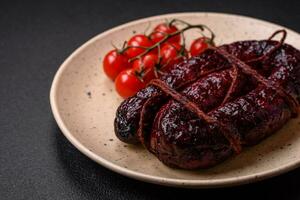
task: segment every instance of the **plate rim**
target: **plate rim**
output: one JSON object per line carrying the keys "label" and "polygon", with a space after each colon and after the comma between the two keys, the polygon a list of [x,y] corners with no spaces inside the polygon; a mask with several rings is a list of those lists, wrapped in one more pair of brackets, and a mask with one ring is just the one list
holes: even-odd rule
{"label": "plate rim", "polygon": [[177,179],[175,178],[166,178],[158,176],[141,173],[122,167],[107,160],[93,152],[90,151],[77,139],[73,135],[62,120],[57,104],[58,88],[58,84],[63,73],[68,65],[74,57],[81,53],[84,49],[97,40],[115,31],[119,30],[128,26],[137,24],[152,20],[163,18],[181,17],[191,15],[203,15],[235,17],[251,20],[262,23],[267,23],[273,26],[279,26],[295,34],[299,34],[297,32],[283,26],[264,20],[242,15],[228,13],[214,12],[181,12],[177,13],[173,13],[151,16],[131,21],[109,29],[96,35],[80,46],[68,56],[58,69],[52,81],[50,92],[50,105],[54,118],[65,137],[82,153],[91,159],[104,167],[122,175],[141,181],[162,185],[175,187],[196,188],[208,188],[225,187],[245,184],[262,180],[275,176],[276,176],[294,169],[300,166],[300,160],[288,162],[279,167],[257,173],[220,179],[202,180]]}

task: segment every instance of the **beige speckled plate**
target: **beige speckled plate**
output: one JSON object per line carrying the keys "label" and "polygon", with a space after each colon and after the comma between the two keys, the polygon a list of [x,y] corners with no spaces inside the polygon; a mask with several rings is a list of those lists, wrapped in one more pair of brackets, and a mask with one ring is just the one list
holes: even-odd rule
{"label": "beige speckled plate", "polygon": [[[55,118],[60,128],[69,141],[83,153],[98,163],[116,172],[135,179],[158,184],[181,187],[219,187],[243,184],[263,179],[286,172],[300,165],[300,118],[291,120],[281,130],[258,145],[244,150],[242,154],[238,155],[215,167],[207,170],[188,171],[169,168],[158,161],[155,157],[139,146],[130,146],[119,141],[114,135],[113,122],[116,109],[122,100],[115,92],[113,82],[107,79],[102,70],[101,59],[107,51],[111,49],[111,42],[117,45],[121,45],[123,41],[129,38],[134,31],[143,32],[149,24],[153,26],[166,19],[179,18],[192,23],[204,23],[213,29],[217,35],[216,43],[220,44],[232,42],[237,40],[254,39],[266,39],[273,31],[284,27],[267,22],[251,18],[234,15],[211,13],[179,13],[152,17],[128,23],[105,32],[93,38],[76,50],[60,67],[53,81],[50,96],[52,110]],[[287,42],[300,49],[300,35],[288,29]],[[189,32],[188,39],[196,33]]]}

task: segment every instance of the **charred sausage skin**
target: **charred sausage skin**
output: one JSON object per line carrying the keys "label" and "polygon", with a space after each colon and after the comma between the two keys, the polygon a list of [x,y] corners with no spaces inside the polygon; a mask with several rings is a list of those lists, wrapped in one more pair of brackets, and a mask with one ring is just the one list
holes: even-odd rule
{"label": "charred sausage skin", "polygon": [[[234,93],[229,101],[225,103],[223,101],[233,80],[233,69],[226,59],[213,50],[207,50],[203,54],[189,59],[173,67],[169,74],[160,78],[170,87],[176,90],[198,106],[210,116],[217,120],[231,125],[239,135],[242,145],[254,145],[283,126],[292,115],[291,110],[285,100],[272,89],[258,83],[250,77],[240,72],[236,82]],[[234,151],[218,127],[213,124],[207,124],[193,113],[188,110],[180,103],[169,97],[158,88],[154,86],[149,86],[132,97],[124,101],[118,109],[115,121],[115,133],[123,142],[134,143],[141,142],[163,162],[169,166],[190,169],[211,167],[231,156]],[[300,97],[300,52],[289,45],[284,44],[267,58],[262,61],[251,63],[251,67],[275,85],[280,85],[288,93],[299,101]],[[245,62],[258,58],[267,53],[279,43],[275,41],[263,40],[261,41],[247,41],[237,42],[219,47]]]}

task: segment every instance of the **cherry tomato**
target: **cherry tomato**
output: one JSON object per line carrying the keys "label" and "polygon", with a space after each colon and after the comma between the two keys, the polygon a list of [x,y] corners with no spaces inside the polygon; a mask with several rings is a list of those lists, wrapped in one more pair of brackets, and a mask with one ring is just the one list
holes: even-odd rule
{"label": "cherry tomato", "polygon": [[[144,35],[139,34],[141,35],[136,35],[131,38],[128,42],[128,46],[134,46],[149,47],[155,44],[146,36]],[[126,55],[130,58],[136,57],[137,56],[145,51],[145,49],[136,47],[133,47],[126,50]]]}
{"label": "cherry tomato", "polygon": [[154,73],[158,60],[158,56],[155,54],[147,54],[140,59],[135,60],[132,65],[134,70],[139,74],[140,74],[145,83],[147,83],[151,80],[155,78],[155,73]]}
{"label": "cherry tomato", "polygon": [[[162,40],[166,35],[166,34],[170,34],[175,32],[178,31],[177,27],[173,25],[170,25],[166,23],[161,23],[156,26],[153,31],[150,35],[151,40],[155,43],[156,43]],[[180,43],[180,36],[179,34],[175,36],[174,36],[167,40],[167,42],[172,43]]]}
{"label": "cherry tomato", "polygon": [[183,48],[180,44],[176,43],[167,43],[163,45],[160,52],[161,54],[162,59],[161,63],[164,68],[164,71],[168,69],[173,65],[178,63],[184,60],[188,53],[186,49],[181,49]]}
{"label": "cherry tomato", "polygon": [[191,56],[195,56],[200,54],[206,49],[207,49],[209,45],[207,41],[208,41],[208,38],[202,37],[201,37],[197,39],[192,42],[190,49]]}
{"label": "cherry tomato", "polygon": [[145,83],[140,80],[136,75],[134,69],[128,69],[123,71],[117,76],[117,77],[115,80],[115,84],[116,90],[118,93],[118,94],[124,98],[128,98],[128,97],[132,96],[145,87]]}
{"label": "cherry tomato", "polygon": [[114,80],[119,73],[124,70],[130,67],[130,63],[128,62],[128,58],[124,55],[117,52],[119,51],[116,50],[112,50],[106,54],[103,60],[103,67],[104,71],[109,78],[113,80]]}

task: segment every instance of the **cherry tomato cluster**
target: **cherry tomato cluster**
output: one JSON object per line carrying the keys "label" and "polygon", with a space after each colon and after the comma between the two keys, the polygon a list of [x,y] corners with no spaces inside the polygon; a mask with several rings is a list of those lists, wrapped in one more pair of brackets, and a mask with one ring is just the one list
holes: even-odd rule
{"label": "cherry tomato cluster", "polygon": [[105,55],[103,62],[103,69],[107,76],[115,82],[116,90],[121,97],[126,98],[134,95],[138,91],[144,88],[152,79],[157,78],[162,74],[167,72],[170,67],[175,64],[181,62],[190,55],[193,56],[200,54],[211,44],[211,39],[203,36],[194,40],[191,45],[189,53],[185,48],[185,44],[181,44],[182,37],[181,32],[175,25],[165,22],[157,25],[148,36],[144,34],[138,34],[131,37],[124,48],[120,50],[116,49],[112,50]]}

